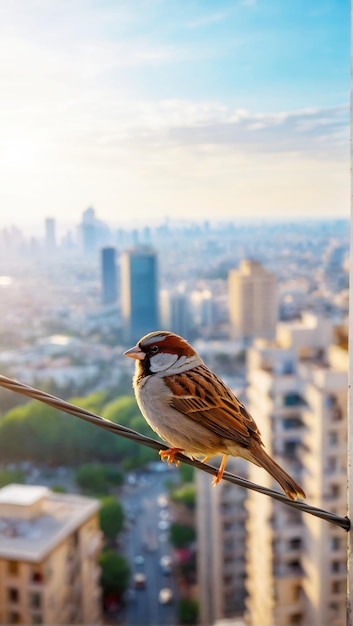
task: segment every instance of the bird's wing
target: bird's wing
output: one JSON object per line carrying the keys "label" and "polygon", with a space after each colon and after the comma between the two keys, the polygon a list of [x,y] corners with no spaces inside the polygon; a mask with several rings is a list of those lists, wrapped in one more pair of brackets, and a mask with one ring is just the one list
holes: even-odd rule
{"label": "bird's wing", "polygon": [[207,428],[223,438],[230,439],[245,446],[249,445],[250,438],[255,438],[261,444],[261,438],[259,430],[253,418],[244,406],[224,383],[203,364],[193,369],[173,376],[165,377],[165,381],[173,393],[172,406],[191,419],[201,423]]}

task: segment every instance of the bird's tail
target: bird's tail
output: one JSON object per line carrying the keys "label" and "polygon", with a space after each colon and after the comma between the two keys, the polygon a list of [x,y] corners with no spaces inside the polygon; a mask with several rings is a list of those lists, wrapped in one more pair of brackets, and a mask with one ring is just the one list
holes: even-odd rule
{"label": "bird's tail", "polygon": [[251,461],[264,468],[279,484],[290,499],[295,500],[299,497],[303,498],[307,497],[305,493],[298,483],[277,464],[266,452],[260,445],[256,450],[256,454],[253,455]]}

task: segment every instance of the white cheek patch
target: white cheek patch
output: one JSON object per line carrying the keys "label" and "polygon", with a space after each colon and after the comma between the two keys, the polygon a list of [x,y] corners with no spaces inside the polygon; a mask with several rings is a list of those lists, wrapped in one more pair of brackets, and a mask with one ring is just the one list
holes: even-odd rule
{"label": "white cheek patch", "polygon": [[150,370],[155,373],[163,371],[167,369],[173,365],[177,361],[178,357],[176,354],[164,353],[158,353],[150,358]]}

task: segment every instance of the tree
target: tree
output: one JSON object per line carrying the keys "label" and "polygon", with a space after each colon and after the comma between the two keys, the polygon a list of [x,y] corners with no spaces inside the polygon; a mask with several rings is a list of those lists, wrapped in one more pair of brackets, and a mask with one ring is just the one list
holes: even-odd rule
{"label": "tree", "polygon": [[112,496],[101,498],[102,506],[99,513],[100,527],[103,533],[108,540],[114,539],[118,533],[123,530],[124,516],[122,505]]}
{"label": "tree", "polygon": [[96,463],[94,464],[84,464],[79,467],[75,475],[75,481],[81,488],[89,492],[94,493],[104,494],[112,487],[121,485],[123,481],[123,474],[112,467],[102,464]]}
{"label": "tree", "polygon": [[180,478],[183,483],[191,483],[193,482],[195,470],[194,467],[185,463],[181,463],[179,470]]}
{"label": "tree", "polygon": [[102,551],[99,557],[99,564],[101,568],[101,584],[104,594],[111,593],[115,593],[120,597],[128,587],[130,575],[130,569],[126,559],[122,556],[116,554],[114,550],[110,549],[107,549]]}
{"label": "tree", "polygon": [[196,536],[195,529],[191,526],[174,523],[170,528],[170,540],[173,546],[177,548],[182,548],[190,544],[195,541]]}
{"label": "tree", "polygon": [[171,492],[171,497],[173,502],[181,504],[185,506],[190,510],[194,510],[196,502],[196,489],[194,484],[185,484]]}
{"label": "tree", "polygon": [[186,598],[182,598],[179,603],[178,611],[179,615],[179,623],[184,624],[197,624],[198,620],[199,606],[197,601],[190,599]]}

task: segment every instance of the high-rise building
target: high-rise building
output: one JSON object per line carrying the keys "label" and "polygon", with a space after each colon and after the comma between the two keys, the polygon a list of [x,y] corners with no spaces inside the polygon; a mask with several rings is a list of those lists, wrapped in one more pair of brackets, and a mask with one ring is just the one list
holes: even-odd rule
{"label": "high-rise building", "polygon": [[191,317],[188,297],[183,291],[177,291],[169,294],[170,300],[170,330],[175,333],[184,337],[187,339],[190,338],[191,321]]}
{"label": "high-rise building", "polygon": [[159,323],[158,286],[157,255],[154,250],[148,247],[142,246],[124,252],[121,257],[121,297],[122,315],[124,327],[124,336],[126,341],[131,342],[135,342],[142,336],[147,333],[158,329]]}
{"label": "high-rise building", "polygon": [[233,339],[251,339],[255,337],[274,338],[278,319],[277,286],[277,280],[275,274],[266,270],[260,263],[254,260],[243,260],[238,269],[230,270],[228,279],[229,283],[229,300],[230,334]]}
{"label": "high-rise building", "polygon": [[[256,342],[248,351],[248,407],[259,425],[267,449],[303,486],[309,502],[315,506],[344,515],[346,510],[346,419],[348,358],[347,351],[333,344],[333,327],[331,321],[308,315],[299,323],[279,324],[276,342]],[[341,626],[345,623],[346,601],[346,540],[341,529],[318,518],[300,512],[250,490],[247,501],[248,516],[247,531],[247,621],[248,625],[285,626],[296,624],[300,626]],[[279,489],[262,469],[249,464],[249,479]]]}
{"label": "high-rise building", "polygon": [[81,224],[79,226],[81,238],[82,249],[85,256],[89,257],[95,254],[99,248],[109,245],[111,241],[111,235],[109,227],[101,220],[99,220],[96,216],[95,210],[89,206],[83,213]]}
{"label": "high-rise building", "polygon": [[[209,624],[232,615],[235,623],[245,596],[244,620],[247,626],[342,626],[346,623],[346,537],[341,528],[251,490],[238,501],[244,490],[221,482],[215,490],[210,485],[210,477],[199,472],[197,476],[198,582],[201,624]],[[344,516],[346,511],[346,430],[348,353],[346,348],[334,345],[333,322],[307,313],[300,322],[277,324],[276,341],[256,340],[247,352],[248,374],[247,407],[256,420],[267,450],[303,487],[310,504]],[[280,487],[263,468],[246,462],[248,477],[251,481],[281,491]]]}
{"label": "high-rise building", "polygon": [[54,218],[46,218],[45,221],[45,246],[48,251],[53,252],[56,248],[56,223]]}
{"label": "high-rise building", "polygon": [[89,208],[84,211],[82,219],[81,227],[82,241],[83,251],[85,255],[91,255],[95,251],[97,244],[97,236],[96,223],[95,212],[93,208]]}
{"label": "high-rise building", "polygon": [[102,304],[105,306],[115,304],[117,300],[117,279],[116,256],[116,248],[108,247],[101,250],[101,268],[102,290]]}
{"label": "high-rise building", "polygon": [[[241,618],[245,609],[245,568],[246,524],[247,512],[245,506],[247,494],[246,490],[223,481],[214,489],[210,475],[203,472],[197,472],[196,476],[197,494],[197,542],[198,598],[200,607],[199,624],[208,626],[226,618],[233,618],[231,624],[237,623],[234,618]],[[246,462],[240,459],[228,459],[227,470],[244,474],[246,470]]]}
{"label": "high-rise building", "polygon": [[12,484],[0,489],[0,624],[100,624],[102,620],[101,611],[100,570],[98,566],[98,557],[102,547],[102,538],[98,521],[99,501],[80,496],[54,493],[47,488],[40,486]]}

